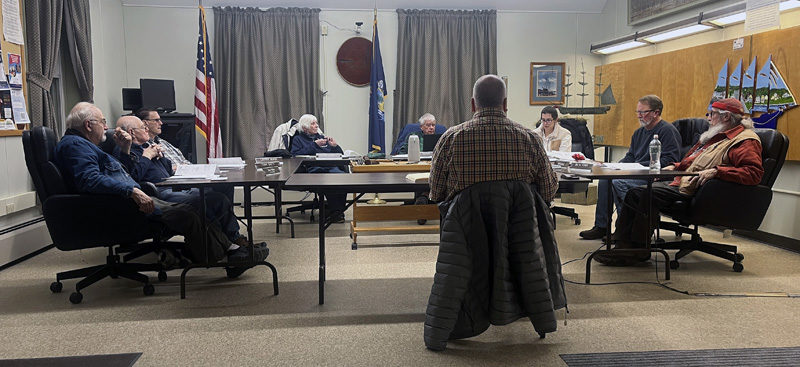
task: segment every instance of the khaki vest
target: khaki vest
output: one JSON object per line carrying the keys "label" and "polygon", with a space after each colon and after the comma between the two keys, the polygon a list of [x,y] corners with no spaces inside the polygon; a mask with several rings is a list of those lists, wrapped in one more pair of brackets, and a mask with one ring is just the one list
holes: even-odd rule
{"label": "khaki vest", "polygon": [[[746,129],[731,139],[724,139],[708,147],[697,156],[692,163],[686,170],[688,172],[696,172],[716,167],[722,164],[729,164],[728,152],[730,148],[745,140],[754,139],[760,142],[758,135],[751,129]],[[679,188],[680,192],[687,195],[692,195],[697,192],[699,179],[691,180],[695,176],[683,176],[681,180]]]}

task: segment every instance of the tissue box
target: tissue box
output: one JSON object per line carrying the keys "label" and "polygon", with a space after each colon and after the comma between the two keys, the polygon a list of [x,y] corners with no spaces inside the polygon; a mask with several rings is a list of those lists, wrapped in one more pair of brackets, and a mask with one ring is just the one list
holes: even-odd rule
{"label": "tissue box", "polygon": [[595,185],[590,185],[586,192],[570,193],[561,193],[561,202],[568,204],[593,205],[597,203],[598,195],[598,187]]}

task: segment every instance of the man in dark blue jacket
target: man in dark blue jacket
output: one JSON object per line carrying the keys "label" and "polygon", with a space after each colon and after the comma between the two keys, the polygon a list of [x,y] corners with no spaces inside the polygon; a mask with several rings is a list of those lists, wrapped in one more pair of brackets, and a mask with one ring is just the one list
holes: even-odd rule
{"label": "man in dark blue jacket", "polygon": [[[628,152],[619,162],[624,163],[639,163],[645,166],[649,166],[649,144],[652,140],[654,135],[658,135],[662,147],[660,159],[661,167],[665,167],[673,163],[681,160],[680,153],[681,140],[680,135],[676,128],[669,122],[662,120],[663,103],[659,97],[654,95],[648,95],[639,99],[636,111],[641,127],[636,130],[633,134]],[[591,229],[580,232],[580,236],[585,239],[602,239],[605,235],[609,219],[607,214],[609,202],[607,195],[608,180],[600,180],[598,186],[598,198],[595,213],[595,220],[594,225]],[[611,181],[613,187],[612,195],[616,208],[620,208],[627,192],[631,188],[647,184],[647,180],[633,179],[619,179]]]}
{"label": "man in dark blue jacket", "polygon": [[[184,204],[172,203],[148,196],[130,176],[119,161],[99,148],[98,144],[106,139],[105,131],[108,126],[101,110],[89,102],[80,102],[71,110],[66,120],[67,131],[55,149],[56,162],[69,188],[75,192],[117,195],[131,198],[150,219],[163,223],[172,230],[184,236],[189,258],[197,262],[204,261],[202,255],[208,250],[209,257],[213,260],[220,260],[226,256],[233,261],[245,261],[249,256],[248,251],[227,241],[225,236],[215,224],[208,227],[207,245],[204,239],[201,219],[192,207]],[[124,150],[130,149],[132,139],[128,133],[117,127],[114,137],[115,142]],[[229,272],[233,271],[239,274],[246,268],[230,268]]]}
{"label": "man in dark blue jacket", "polygon": [[[149,136],[146,125],[136,116],[123,116],[117,122],[117,127],[131,136],[132,141],[127,152],[120,144],[114,149],[114,156],[123,163],[134,180],[138,182],[148,182],[157,183],[165,180],[174,174],[172,162],[163,155],[162,149],[158,144],[148,144]],[[248,239],[239,233],[240,227],[232,209],[232,204],[225,194],[209,190],[205,194],[207,218],[211,221],[218,220],[223,231],[232,242],[240,246],[249,246]],[[165,201],[192,205],[197,209],[201,208],[200,194],[197,188],[186,190],[174,190],[169,187],[159,187],[159,198]]]}

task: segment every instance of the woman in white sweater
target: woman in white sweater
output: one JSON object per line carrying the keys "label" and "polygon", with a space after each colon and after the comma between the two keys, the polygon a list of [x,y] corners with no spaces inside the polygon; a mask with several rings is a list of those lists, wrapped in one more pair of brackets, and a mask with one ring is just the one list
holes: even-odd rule
{"label": "woman in white sweater", "polygon": [[533,131],[542,139],[544,147],[546,151],[555,151],[570,152],[572,148],[572,140],[570,131],[560,126],[558,122],[558,113],[557,109],[551,106],[546,106],[541,113],[541,125]]}

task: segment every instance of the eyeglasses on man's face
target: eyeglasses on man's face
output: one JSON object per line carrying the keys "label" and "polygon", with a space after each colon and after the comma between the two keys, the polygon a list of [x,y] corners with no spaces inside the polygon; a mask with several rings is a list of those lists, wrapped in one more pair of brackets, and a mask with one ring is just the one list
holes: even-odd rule
{"label": "eyeglasses on man's face", "polygon": [[107,120],[104,118],[100,119],[91,119],[87,121],[94,122],[98,122],[102,124],[103,125],[107,126]]}
{"label": "eyeglasses on man's face", "polygon": [[641,111],[637,110],[636,113],[639,116],[647,115],[649,113],[653,111],[654,110],[643,110]]}
{"label": "eyeglasses on man's face", "polygon": [[157,118],[159,119],[141,119],[144,121],[162,122],[161,118]]}

